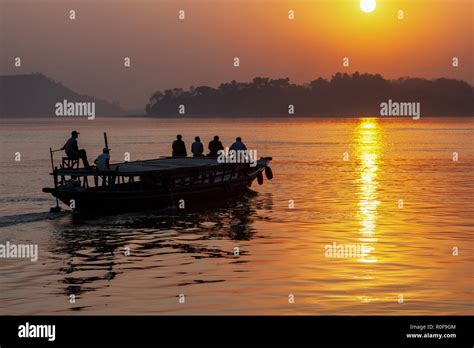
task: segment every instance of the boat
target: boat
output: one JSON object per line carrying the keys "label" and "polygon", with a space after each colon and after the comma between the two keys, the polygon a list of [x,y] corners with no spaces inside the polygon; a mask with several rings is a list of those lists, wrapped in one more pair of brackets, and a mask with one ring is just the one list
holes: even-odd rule
{"label": "boat", "polygon": [[253,163],[223,163],[214,157],[161,157],[161,158],[110,164],[110,170],[102,171],[95,169],[79,168],[78,159],[72,163],[65,157],[59,168],[54,165],[53,152],[50,148],[53,180],[54,187],[43,187],[43,192],[51,194],[56,198],[57,204],[56,211],[60,210],[58,199],[76,212],[83,213],[106,213],[170,207],[186,208],[193,204],[201,204],[207,200],[230,196],[245,193],[256,179],[259,184],[263,184],[263,172],[269,180],[274,177],[270,167],[271,157],[263,157]]}

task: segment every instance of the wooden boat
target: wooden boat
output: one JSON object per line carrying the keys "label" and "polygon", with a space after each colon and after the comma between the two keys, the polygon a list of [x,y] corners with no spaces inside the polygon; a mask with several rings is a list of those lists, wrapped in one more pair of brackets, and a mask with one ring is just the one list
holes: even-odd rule
{"label": "wooden boat", "polygon": [[263,184],[263,171],[270,180],[273,176],[269,164],[272,158],[268,157],[262,158],[252,167],[249,163],[219,163],[215,157],[166,157],[141,161],[127,162],[111,164],[109,171],[99,171],[95,169],[87,170],[83,168],[65,166],[55,167],[51,154],[54,187],[43,188],[43,192],[50,193],[77,212],[90,212],[99,213],[106,212],[129,211],[174,206],[180,208],[187,207],[194,202],[204,202],[209,199],[242,193],[250,186],[255,179],[261,184]]}

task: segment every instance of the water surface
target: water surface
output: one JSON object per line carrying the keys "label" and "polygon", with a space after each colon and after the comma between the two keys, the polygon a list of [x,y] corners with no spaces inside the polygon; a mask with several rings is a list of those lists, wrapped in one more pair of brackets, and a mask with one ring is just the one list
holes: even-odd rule
{"label": "water surface", "polygon": [[[93,121],[71,119],[1,120],[0,139],[0,242],[35,243],[39,245],[39,261],[0,259],[0,314],[344,314],[348,315],[389,314],[473,314],[473,235],[474,159],[472,118],[372,119],[274,119],[256,120],[98,118]],[[206,143],[218,133],[226,147],[236,136],[241,136],[249,148],[258,150],[258,156],[272,156],[273,180],[252,188],[257,192],[226,201],[204,202],[185,211],[173,210],[126,214],[76,222],[68,212],[53,216],[46,213],[55,204],[53,198],[41,192],[42,187],[51,186],[49,147],[60,148],[73,128],[81,132],[79,142],[93,160],[103,148],[102,132],[107,131],[113,160],[122,161],[125,152],[129,152],[132,160],[152,158],[170,154],[170,145],[176,133],[182,134],[188,147],[196,134]],[[363,246],[363,253],[357,257],[327,257],[326,246],[334,244]],[[179,304],[179,294],[185,294],[185,304]],[[15,162],[15,152],[21,152],[21,161]],[[76,303],[69,303],[70,294],[76,295]],[[294,295],[294,304],[288,301],[290,293]],[[459,256],[453,256],[453,248],[458,248]],[[129,257],[124,252],[126,247],[131,248]],[[240,256],[233,255],[237,246]]]}

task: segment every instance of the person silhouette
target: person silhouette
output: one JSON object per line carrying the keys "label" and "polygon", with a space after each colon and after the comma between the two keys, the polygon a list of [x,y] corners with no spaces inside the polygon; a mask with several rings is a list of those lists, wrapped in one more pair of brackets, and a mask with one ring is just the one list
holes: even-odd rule
{"label": "person silhouette", "polygon": [[91,167],[89,164],[87,157],[86,151],[83,149],[79,149],[77,139],[80,133],[75,130],[71,132],[71,136],[60,150],[64,150],[69,159],[82,159],[84,166],[86,169],[90,169]]}
{"label": "person silhouette", "polygon": [[214,136],[214,139],[210,142],[209,143],[208,148],[210,152],[208,155],[208,156],[212,157],[216,157],[218,156],[218,152],[219,150],[223,150],[224,148],[221,142],[220,140],[219,142],[219,136]]}
{"label": "person silhouette", "polygon": [[103,171],[110,170],[110,149],[106,147],[102,149],[104,150],[103,151],[102,154],[98,156],[94,162],[97,166],[97,168],[99,171]]}
{"label": "person silhouette", "polygon": [[195,137],[195,141],[192,145],[191,151],[192,151],[194,157],[198,157],[203,156],[203,150],[204,152],[203,145],[200,140],[200,138],[201,137],[197,136]]}
{"label": "person silhouette", "polygon": [[172,156],[177,157],[186,157],[187,155],[186,147],[184,141],[182,140],[182,136],[178,134],[177,136],[177,140],[175,140],[172,144]]}
{"label": "person silhouette", "polygon": [[235,151],[246,151],[247,149],[246,145],[243,143],[241,137],[237,137],[236,140],[231,146],[229,150],[230,151],[234,150]]}

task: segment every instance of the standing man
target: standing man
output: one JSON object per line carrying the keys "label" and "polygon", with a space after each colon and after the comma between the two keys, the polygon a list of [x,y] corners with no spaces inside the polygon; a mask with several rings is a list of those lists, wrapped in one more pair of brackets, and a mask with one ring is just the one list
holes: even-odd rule
{"label": "standing man", "polygon": [[219,140],[219,136],[214,136],[214,139],[209,143],[208,148],[210,152],[208,156],[213,157],[218,157],[218,151],[224,149],[222,144]]}
{"label": "standing man", "polygon": [[195,141],[192,145],[192,149],[191,150],[193,154],[194,157],[198,157],[203,156],[203,145],[200,140],[200,137],[198,136],[195,137]]}
{"label": "standing man", "polygon": [[72,131],[71,134],[71,138],[69,138],[65,144],[60,150],[64,150],[69,159],[82,159],[84,166],[87,170],[91,168],[87,159],[87,155],[85,150],[83,149],[79,149],[78,146],[77,138],[80,133],[76,131]]}
{"label": "standing man", "polygon": [[178,134],[177,136],[177,140],[174,141],[172,145],[172,156],[177,157],[186,157],[187,155],[186,147],[184,141],[182,141],[182,136]]}

